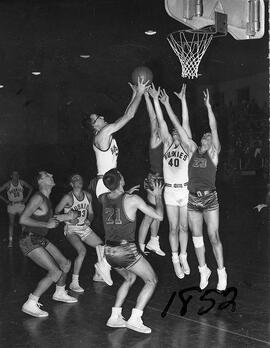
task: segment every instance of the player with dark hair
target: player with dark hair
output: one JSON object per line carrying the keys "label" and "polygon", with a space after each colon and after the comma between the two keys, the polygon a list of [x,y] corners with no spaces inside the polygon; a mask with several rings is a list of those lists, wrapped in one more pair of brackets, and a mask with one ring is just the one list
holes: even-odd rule
{"label": "player with dark hair", "polygon": [[222,244],[219,235],[219,204],[215,185],[216,173],[218,163],[219,155],[221,148],[218,135],[216,120],[210,102],[209,92],[207,88],[204,92],[204,101],[208,114],[209,124],[211,131],[204,134],[201,140],[201,145],[198,147],[192,139],[188,136],[175,115],[171,110],[168,114],[179,134],[181,134],[186,144],[188,144],[188,148],[191,158],[189,164],[189,190],[188,213],[189,225],[192,232],[194,246],[199,265],[200,278],[200,288],[203,289],[207,287],[209,278],[211,274],[211,270],[207,267],[205,257],[205,250],[203,238],[203,220],[206,224],[209,237],[217,264],[218,283],[217,288],[218,291],[224,291],[227,286],[227,274],[224,265]]}
{"label": "player with dark hair", "polygon": [[[72,281],[70,285],[70,289],[76,292],[84,292],[84,289],[79,284],[79,275],[82,264],[86,254],[86,249],[83,243],[95,248],[96,248],[98,259],[100,262],[100,256],[102,253],[101,249],[103,244],[102,240],[94,232],[90,227],[91,223],[93,219],[92,198],[91,194],[88,192],[83,190],[83,179],[79,174],[75,174],[70,177],[70,184],[73,190],[64,196],[56,207],[54,212],[57,214],[63,211],[67,213],[71,211],[75,211],[79,213],[78,217],[72,221],[67,221],[65,227],[64,232],[67,239],[76,250],[78,255],[77,256],[74,263],[74,267],[72,277]],[[96,272],[93,279],[95,281],[103,281],[103,278]]]}
{"label": "player with dark hair", "polygon": [[[153,106],[147,91],[145,91],[144,95],[150,121],[151,133],[149,147],[149,151],[150,171],[147,177],[144,182],[144,186],[147,191],[147,196],[148,204],[155,208],[155,197],[152,193],[153,187],[153,183],[157,181],[163,184],[163,162],[162,164],[163,156],[163,144],[161,139],[159,126]],[[138,235],[139,243],[140,247],[143,252],[145,251],[145,240],[150,227],[151,233],[151,237],[149,241],[146,246],[146,248],[153,251],[157,254],[161,256],[165,256],[165,254],[160,248],[158,232],[160,223],[159,219],[154,219],[146,214],[142,221],[140,226]]]}
{"label": "player with dark hair", "polygon": [[47,317],[48,313],[40,309],[40,304],[38,301],[41,295],[55,282],[56,284],[56,290],[53,296],[53,300],[69,303],[76,303],[77,299],[68,295],[65,289],[65,284],[66,278],[71,266],[71,262],[63,256],[61,252],[45,237],[50,229],[54,229],[58,225],[60,221],[67,221],[72,220],[78,217],[78,213],[72,212],[65,214],[54,216],[49,198],[55,183],[52,175],[45,171],[40,171],[37,177],[37,182],[39,187],[39,191],[33,195],[26,207],[20,218],[20,224],[22,224],[22,235],[20,241],[20,247],[23,253],[38,265],[47,270],[47,274],[39,282],[36,289],[30,294],[28,299],[22,307],[22,311],[30,315],[37,317]]}
{"label": "player with dark hair", "polygon": [[[100,200],[103,208],[103,220],[105,232],[105,254],[106,260],[125,280],[118,290],[110,318],[106,324],[111,327],[126,327],[139,332],[146,333],[150,333],[151,329],[143,324],[142,319],[143,310],[150,299],[155,289],[157,282],[157,278],[151,266],[138,250],[135,241],[136,217],[137,210],[141,211],[145,214],[160,221],[163,219],[162,196],[162,186],[156,182],[153,183],[153,189],[152,193],[155,197],[156,208],[154,209],[146,204],[140,197],[134,194],[129,194],[124,191],[125,182],[123,176],[116,169],[112,169],[104,175],[103,179],[104,185],[111,191],[100,196]],[[143,280],[145,284],[138,297],[136,304],[128,321],[125,321],[122,316],[122,306],[126,298],[131,287],[136,279],[137,275]]]}
{"label": "player with dark hair", "polygon": [[[12,247],[13,243],[13,236],[15,219],[17,215],[20,216],[23,211],[25,207],[25,202],[27,202],[32,192],[32,186],[25,181],[20,179],[18,171],[13,171],[11,175],[11,179],[3,185],[0,189],[0,197],[7,205],[7,210],[9,218],[9,242],[8,247]],[[7,200],[1,193],[6,190],[7,196]],[[24,197],[24,187],[28,190],[26,197]]]}

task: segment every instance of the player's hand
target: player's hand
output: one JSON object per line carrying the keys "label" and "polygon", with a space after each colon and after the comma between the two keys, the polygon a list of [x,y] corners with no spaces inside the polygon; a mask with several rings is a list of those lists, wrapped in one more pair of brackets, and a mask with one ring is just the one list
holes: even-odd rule
{"label": "player's hand", "polygon": [[137,86],[132,84],[130,81],[129,83],[128,83],[132,90],[133,94],[133,96],[135,96],[137,92]]}
{"label": "player's hand", "polygon": [[158,99],[159,97],[160,91],[160,87],[157,88],[159,89],[156,89],[154,84],[152,83],[150,87],[149,88],[149,93],[153,99]]}
{"label": "player's hand", "polygon": [[265,207],[267,207],[267,205],[266,204],[260,204],[256,206],[252,209],[257,209],[258,213],[259,212]]}
{"label": "player's hand", "polygon": [[137,185],[131,188],[127,191],[128,194],[132,194],[134,192],[139,191],[140,187],[140,185]]}
{"label": "player's hand", "polygon": [[143,95],[145,91],[148,86],[149,80],[146,81],[145,82],[143,77],[138,77],[137,93],[142,95],[142,93]]}
{"label": "player's hand", "polygon": [[179,93],[175,92],[173,93],[182,101],[186,96],[186,84],[183,84],[182,87],[181,91]]}
{"label": "player's hand", "polygon": [[160,182],[157,180],[156,179],[153,183],[153,190],[151,191],[152,195],[157,196],[161,196],[162,194],[162,192],[164,187],[164,183]]}
{"label": "player's hand", "polygon": [[204,102],[206,106],[206,107],[210,107],[211,106],[210,102],[210,98],[209,91],[207,88],[204,92],[203,90],[204,98]]}
{"label": "player's hand", "polygon": [[47,228],[50,229],[56,228],[59,224],[59,221],[54,217],[50,219],[47,223]]}
{"label": "player's hand", "polygon": [[159,99],[162,104],[165,104],[163,105],[169,104],[169,97],[166,92],[164,88],[163,90],[160,91],[160,94]]}

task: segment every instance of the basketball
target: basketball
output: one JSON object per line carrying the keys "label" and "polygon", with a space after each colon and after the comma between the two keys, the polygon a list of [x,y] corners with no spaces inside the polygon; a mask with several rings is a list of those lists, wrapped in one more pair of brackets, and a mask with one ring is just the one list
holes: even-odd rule
{"label": "basketball", "polygon": [[144,82],[149,81],[150,84],[153,80],[153,74],[151,70],[147,67],[145,66],[141,66],[136,68],[135,69],[132,73],[132,80],[133,84],[137,85],[139,77],[144,79],[143,80]]}

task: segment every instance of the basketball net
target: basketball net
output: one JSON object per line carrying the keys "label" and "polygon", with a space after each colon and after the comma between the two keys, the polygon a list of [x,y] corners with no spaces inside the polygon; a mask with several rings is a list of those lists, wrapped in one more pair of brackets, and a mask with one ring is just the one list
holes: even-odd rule
{"label": "basketball net", "polygon": [[171,47],[177,56],[181,64],[182,70],[182,77],[192,79],[198,77],[198,70],[200,62],[206,51],[213,37],[213,33],[208,31],[199,31],[185,30],[181,30],[176,32],[171,33],[167,38]]}

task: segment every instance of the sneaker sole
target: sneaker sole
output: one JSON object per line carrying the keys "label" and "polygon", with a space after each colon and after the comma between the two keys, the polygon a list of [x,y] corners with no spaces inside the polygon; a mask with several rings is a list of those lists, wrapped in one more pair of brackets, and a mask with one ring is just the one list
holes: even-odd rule
{"label": "sneaker sole", "polygon": [[29,311],[22,308],[22,312],[23,312],[29,315],[40,318],[48,317],[49,314],[48,313],[43,315],[38,315],[34,313]]}
{"label": "sneaker sole", "polygon": [[175,275],[180,279],[183,279],[185,276],[184,272],[183,274],[177,274],[174,268]]}
{"label": "sneaker sole", "polygon": [[162,254],[157,251],[159,250],[146,246],[147,249],[154,252],[158,255],[160,256],[164,256],[167,254],[163,253]]}
{"label": "sneaker sole", "polygon": [[131,325],[128,323],[126,323],[126,327],[134,331],[135,331],[146,334],[150,334],[151,332],[151,329],[149,329],[150,331],[147,331],[146,333],[146,331],[139,328],[135,326]]}
{"label": "sneaker sole", "polygon": [[95,268],[98,272],[103,278],[104,281],[107,285],[112,286],[113,284],[113,282],[109,280],[106,279],[106,277],[103,277],[103,273],[102,271],[97,264],[95,264]]}
{"label": "sneaker sole", "polygon": [[106,283],[103,278],[94,278],[93,276],[93,281],[98,282]]}
{"label": "sneaker sole", "polygon": [[76,303],[78,302],[77,298],[76,301],[72,300],[67,301],[56,297],[53,297],[53,300],[65,303]]}
{"label": "sneaker sole", "polygon": [[70,290],[77,293],[83,293],[85,290],[84,289],[80,290],[72,289],[74,288],[69,287]]}
{"label": "sneaker sole", "polygon": [[120,325],[107,323],[106,322],[106,326],[113,328],[126,328],[126,324],[120,324],[122,325],[118,324]]}

